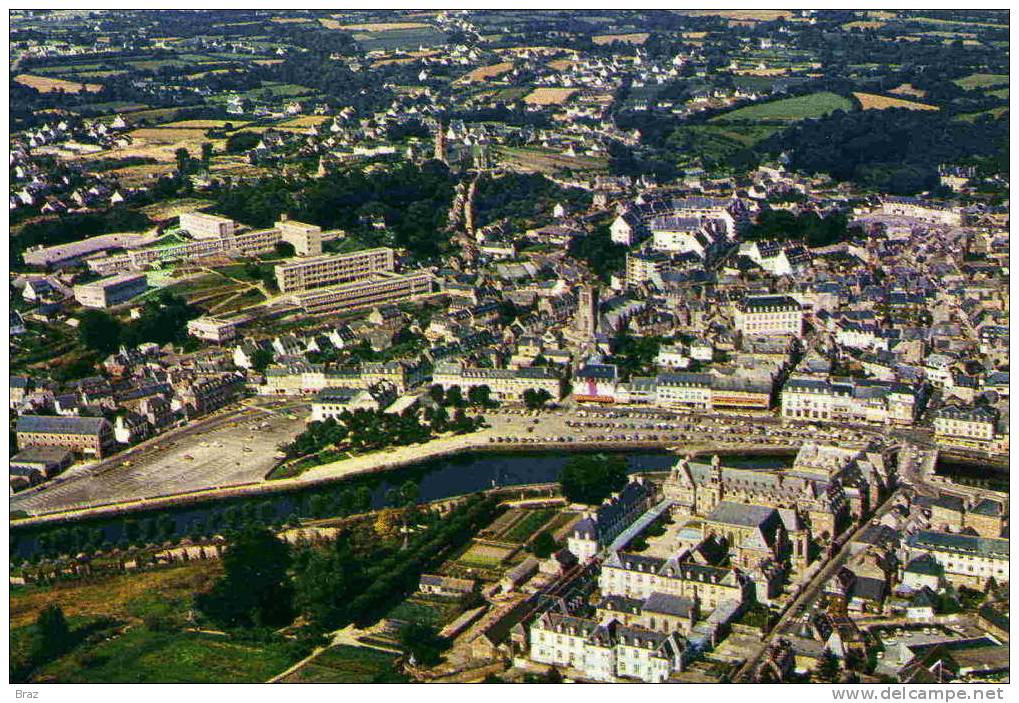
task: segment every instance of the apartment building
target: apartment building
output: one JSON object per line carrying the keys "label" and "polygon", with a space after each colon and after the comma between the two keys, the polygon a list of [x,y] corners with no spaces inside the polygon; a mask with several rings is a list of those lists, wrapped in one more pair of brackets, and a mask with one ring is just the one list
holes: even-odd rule
{"label": "apartment building", "polygon": [[683,560],[678,555],[669,558],[649,556],[635,553],[618,552],[609,556],[603,564],[599,577],[599,587],[603,596],[614,595],[643,600],[655,593],[660,593],[699,600],[702,608],[714,609],[724,602],[729,601],[740,604],[748,600],[752,587],[749,577],[736,568],[714,566]]}
{"label": "apartment building", "polygon": [[736,329],[745,336],[780,335],[802,336],[803,322],[803,307],[794,297],[781,295],[769,295],[767,296],[748,296],[737,304],[735,319]]}
{"label": "apartment building", "polygon": [[388,362],[380,363],[364,362],[358,368],[330,369],[320,364],[310,364],[306,362],[297,362],[292,364],[271,366],[264,371],[265,382],[259,389],[259,393],[265,395],[296,395],[314,393],[327,388],[343,388],[368,389],[380,383],[390,385],[401,393],[414,383],[418,382],[419,370],[398,362]]}
{"label": "apartment building", "polygon": [[122,273],[90,283],[75,285],[73,289],[75,299],[85,307],[105,309],[125,302],[146,291],[148,286],[146,274],[140,273]]}
{"label": "apartment building", "polygon": [[433,277],[426,271],[404,274],[376,274],[370,278],[352,281],[342,284],[295,292],[290,297],[291,301],[305,310],[308,314],[317,315],[340,314],[390,304],[396,304],[432,293]]}
{"label": "apartment building", "polygon": [[100,458],[110,453],[116,443],[111,425],[103,417],[49,416],[23,415],[17,419],[16,438],[19,449],[36,446],[62,447],[80,455]]}
{"label": "apartment building", "polygon": [[436,364],[433,371],[432,382],[446,389],[457,385],[465,393],[471,388],[478,386],[488,386],[493,397],[497,399],[520,400],[526,390],[546,390],[553,399],[560,399],[562,392],[562,380],[552,369],[545,367],[529,367],[518,369],[505,369],[468,367],[461,362],[455,361],[446,361]]}
{"label": "apartment building", "polygon": [[932,224],[951,226],[959,226],[962,222],[962,214],[959,208],[911,197],[885,196],[882,200],[880,208],[881,214],[907,217]]}
{"label": "apartment building", "polygon": [[947,443],[966,444],[972,443],[977,445],[993,441],[998,419],[998,412],[992,408],[979,406],[967,407],[957,405],[948,405],[936,411],[933,422],[936,439]]}
{"label": "apartment building", "polygon": [[393,249],[381,247],[340,255],[328,255],[292,260],[276,265],[274,270],[278,288],[283,293],[296,292],[370,278],[375,274],[393,271],[395,266],[395,255]]}
{"label": "apartment building", "polygon": [[983,589],[992,577],[998,584],[1009,583],[1009,540],[926,530],[911,535],[905,540],[910,559],[927,553],[941,565],[948,580],[955,584]]}
{"label": "apartment building", "polygon": [[843,380],[802,378],[791,378],[785,385],[781,395],[782,417],[827,422],[867,423],[909,425],[915,421],[917,409],[917,394],[912,388],[900,383],[847,379]]}
{"label": "apartment building", "polygon": [[613,682],[633,680],[651,683],[663,683],[672,673],[681,671],[689,657],[685,639],[678,633],[662,633],[635,626],[628,626],[613,618],[605,622],[547,611],[536,619],[530,628],[530,657],[533,661],[578,670],[585,678],[602,682]]}
{"label": "apartment building", "polygon": [[233,236],[237,229],[237,223],[231,219],[199,212],[181,213],[179,220],[180,228],[196,239],[207,239]]}
{"label": "apartment building", "polygon": [[628,526],[652,506],[657,496],[656,487],[639,476],[631,480],[618,492],[605,499],[597,509],[588,513],[576,524],[568,537],[567,547],[581,562],[593,557],[603,548],[607,546]]}
{"label": "apartment building", "polygon": [[322,231],[321,227],[287,219],[284,219],[275,223],[275,228],[279,230],[283,241],[290,243],[294,248],[295,254],[299,256],[318,256],[322,254]]}
{"label": "apartment building", "polygon": [[718,408],[732,408],[754,410],[767,410],[771,402],[772,385],[770,381],[740,376],[721,376],[705,373],[689,373],[679,372],[659,374],[655,380],[655,404],[662,407],[698,410],[710,410]]}

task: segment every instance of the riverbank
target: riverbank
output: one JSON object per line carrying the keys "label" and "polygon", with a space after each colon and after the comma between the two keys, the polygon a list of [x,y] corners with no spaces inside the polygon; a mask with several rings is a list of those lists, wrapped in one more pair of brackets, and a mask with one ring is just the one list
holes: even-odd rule
{"label": "riverbank", "polygon": [[459,457],[473,453],[503,454],[508,453],[520,454],[606,452],[672,451],[677,454],[702,454],[780,456],[795,453],[797,445],[694,444],[677,447],[671,442],[637,441],[592,441],[565,443],[553,442],[490,442],[487,435],[464,435],[435,440],[425,445],[414,445],[366,454],[313,468],[295,477],[216,487],[140,498],[135,500],[50,511],[10,520],[11,527],[26,527],[104,517],[116,517],[164,509],[200,505],[205,503],[264,495],[268,496],[322,487],[354,477],[386,473],[413,465]]}

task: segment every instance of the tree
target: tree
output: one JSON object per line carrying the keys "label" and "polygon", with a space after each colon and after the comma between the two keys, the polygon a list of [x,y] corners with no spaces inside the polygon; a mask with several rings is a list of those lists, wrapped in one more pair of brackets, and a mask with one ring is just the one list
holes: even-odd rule
{"label": "tree", "polygon": [[523,400],[527,409],[537,410],[543,408],[546,403],[553,398],[546,389],[526,389],[523,394]]}
{"label": "tree", "polygon": [[438,384],[433,384],[429,390],[429,395],[436,404],[443,405],[445,400],[445,395],[443,387]]}
{"label": "tree", "polygon": [[392,509],[387,508],[380,511],[379,512],[374,523],[374,529],[377,534],[384,539],[390,539],[396,536],[398,532],[400,524],[399,517],[397,511]]}
{"label": "tree", "polygon": [[625,458],[617,456],[598,455],[579,455],[571,457],[567,462],[560,476],[560,481],[564,495],[571,501],[586,504],[599,504],[612,493],[621,490],[627,482],[627,464]]}
{"label": "tree", "polygon": [[89,310],[82,315],[79,321],[78,334],[81,343],[88,348],[101,353],[112,353],[120,347],[123,326],[118,319],[101,310]]}
{"label": "tree", "polygon": [[491,397],[491,390],[489,386],[485,385],[471,387],[468,391],[468,400],[471,406],[489,407],[492,402]]}
{"label": "tree", "polygon": [[288,258],[294,256],[296,252],[294,246],[289,242],[281,241],[276,243],[275,250],[279,256]]}
{"label": "tree", "polygon": [[826,647],[822,653],[821,657],[813,672],[813,680],[819,682],[834,683],[838,681],[841,671],[839,660],[830,649]]}
{"label": "tree", "polygon": [[552,555],[559,547],[551,532],[546,529],[537,535],[531,543],[530,547],[532,552],[536,557],[544,559]]}
{"label": "tree", "polygon": [[272,352],[264,348],[259,348],[253,353],[251,361],[253,369],[259,372],[263,372],[273,360],[273,356]]}
{"label": "tree", "polygon": [[417,664],[427,666],[434,666],[441,662],[441,653],[450,645],[446,638],[440,637],[433,626],[418,622],[412,622],[405,625],[399,632],[399,640],[401,645],[413,658]]}
{"label": "tree", "polygon": [[232,154],[242,153],[253,149],[257,146],[261,139],[258,134],[251,132],[236,132],[227,139],[225,148],[227,153]]}
{"label": "tree", "polygon": [[201,159],[203,168],[208,169],[210,165],[211,159],[213,152],[213,144],[204,141],[201,146]]}
{"label": "tree", "polygon": [[447,389],[445,396],[445,406],[461,407],[465,405],[465,403],[461,388],[457,384]]}
{"label": "tree", "polygon": [[49,604],[41,611],[36,621],[32,647],[32,660],[38,664],[51,661],[70,650],[73,645],[71,632],[61,607],[55,604]]}
{"label": "tree", "polygon": [[284,626],[293,620],[293,591],[286,574],[291,562],[290,547],[262,526],[248,525],[236,535],[224,553],[223,562],[224,574],[209,593],[199,595],[195,601],[196,607],[218,625],[225,627]]}

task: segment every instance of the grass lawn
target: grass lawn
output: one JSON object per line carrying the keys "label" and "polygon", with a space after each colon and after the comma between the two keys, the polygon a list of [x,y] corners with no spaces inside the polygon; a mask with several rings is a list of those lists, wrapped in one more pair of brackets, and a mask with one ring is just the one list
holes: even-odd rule
{"label": "grass lawn", "polygon": [[344,645],[340,645],[327,650],[303,667],[284,679],[284,683],[393,683],[407,681],[406,677],[395,670],[396,655],[374,649]]}
{"label": "grass lawn", "polygon": [[415,595],[401,602],[386,614],[387,618],[408,622],[422,622],[440,627],[455,618],[459,611],[459,607],[454,599],[436,600],[426,600],[420,596]]}
{"label": "grass lawn", "polygon": [[848,111],[853,109],[853,104],[848,98],[829,92],[820,92],[808,95],[800,96],[759,104],[749,105],[715,117],[710,122],[752,121],[765,120],[797,121],[803,119],[818,118],[840,109]]}
{"label": "grass lawn", "polygon": [[77,651],[46,666],[34,676],[36,682],[98,683],[262,683],[284,670],[293,663],[291,656],[282,644],[239,642],[223,636],[186,632],[152,632],[138,625],[118,637]]}
{"label": "grass lawn", "polygon": [[538,509],[540,510],[528,511],[527,515],[510,529],[503,537],[506,541],[515,542],[524,542],[534,534],[550,520],[557,512],[551,509]]}

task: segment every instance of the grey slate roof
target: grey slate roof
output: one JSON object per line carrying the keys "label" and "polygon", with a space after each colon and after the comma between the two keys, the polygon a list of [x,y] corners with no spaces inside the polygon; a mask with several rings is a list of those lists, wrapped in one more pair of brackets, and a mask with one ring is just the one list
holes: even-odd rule
{"label": "grey slate roof", "polygon": [[88,417],[64,417],[23,415],[18,418],[17,432],[38,433],[94,435],[100,434],[104,427],[108,427],[108,423],[104,418]]}

